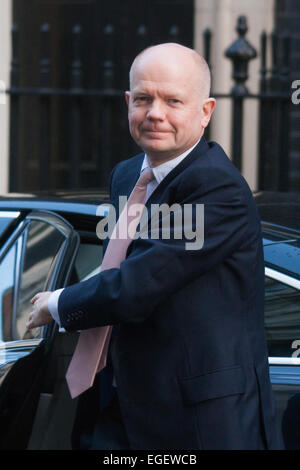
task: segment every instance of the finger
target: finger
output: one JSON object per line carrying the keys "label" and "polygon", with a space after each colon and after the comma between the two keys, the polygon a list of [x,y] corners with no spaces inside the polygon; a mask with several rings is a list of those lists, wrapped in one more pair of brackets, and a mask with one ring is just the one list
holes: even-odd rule
{"label": "finger", "polygon": [[30,314],[28,318],[26,323],[26,327],[28,328],[32,321],[32,314]]}
{"label": "finger", "polygon": [[28,325],[32,328],[34,325],[36,320],[34,311],[32,311],[29,315],[27,321]]}
{"label": "finger", "polygon": [[33,320],[29,322],[28,322],[26,326],[27,329],[31,329],[36,327],[36,326]]}
{"label": "finger", "polygon": [[30,303],[34,304],[38,299],[40,295],[40,293],[39,293],[35,294],[35,295],[30,301]]}

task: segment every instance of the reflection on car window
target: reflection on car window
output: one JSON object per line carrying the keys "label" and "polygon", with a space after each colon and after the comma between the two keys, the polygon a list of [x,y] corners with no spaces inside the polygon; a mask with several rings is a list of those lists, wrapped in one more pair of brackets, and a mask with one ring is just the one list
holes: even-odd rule
{"label": "reflection on car window", "polygon": [[19,217],[20,213],[19,211],[13,211],[15,210],[9,211],[5,210],[1,210],[0,213],[0,236],[2,236],[2,235],[12,222],[14,220],[18,217]]}
{"label": "reflection on car window", "polygon": [[99,272],[100,267],[103,255],[103,248],[98,239],[98,241],[94,243],[84,243],[84,242],[80,244],[74,267],[74,275],[77,277],[72,279],[72,282],[78,282],[87,279],[98,272]]}
{"label": "reflection on car window", "polygon": [[7,341],[12,339],[12,315],[13,303],[14,289],[16,277],[16,270],[18,254],[22,250],[20,248],[22,240],[22,236],[10,249],[3,260],[0,265],[0,294],[1,292],[0,300],[0,341]]}
{"label": "reflection on car window", "polygon": [[265,293],[265,322],[268,348],[270,357],[291,357],[295,351],[295,341],[298,340],[300,345],[300,291],[294,288],[267,277],[266,276]]}
{"label": "reflection on car window", "polygon": [[26,331],[25,325],[31,310],[30,300],[37,292],[45,290],[45,286],[51,265],[65,238],[56,228],[44,222],[32,220],[30,224],[26,241],[24,261],[16,311],[16,320],[14,324],[14,339],[27,338],[32,336],[36,336],[40,334],[40,329],[28,331]]}
{"label": "reflection on car window", "polygon": [[29,314],[31,310],[30,300],[35,293],[45,290],[45,286],[53,262],[65,238],[58,230],[46,222],[33,220],[17,239],[6,254],[0,265],[0,341],[11,341],[40,336],[40,328],[27,331],[25,325]]}
{"label": "reflection on car window", "polygon": [[0,218],[0,236],[4,231],[7,227],[8,227],[12,220],[11,218],[1,217]]}

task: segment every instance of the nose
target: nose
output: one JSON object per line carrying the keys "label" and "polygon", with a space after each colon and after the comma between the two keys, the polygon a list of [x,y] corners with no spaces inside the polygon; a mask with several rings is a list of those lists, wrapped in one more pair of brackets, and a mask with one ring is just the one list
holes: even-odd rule
{"label": "nose", "polygon": [[153,120],[164,120],[165,116],[165,113],[163,103],[162,103],[158,100],[153,100],[147,112],[147,115],[148,119]]}

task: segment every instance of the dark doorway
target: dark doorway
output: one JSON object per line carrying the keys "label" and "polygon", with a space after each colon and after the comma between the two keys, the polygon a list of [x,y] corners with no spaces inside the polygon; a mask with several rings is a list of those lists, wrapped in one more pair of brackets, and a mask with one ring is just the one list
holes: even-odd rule
{"label": "dark doorway", "polygon": [[193,32],[194,4],[192,0],[13,0],[13,51],[10,95],[11,99],[10,191],[28,191],[56,189],[106,188],[110,171],[117,162],[130,156],[139,151],[129,136],[124,92],[128,87],[128,73],[130,64],[137,53],[145,47],[154,44],[171,41],[193,47]]}

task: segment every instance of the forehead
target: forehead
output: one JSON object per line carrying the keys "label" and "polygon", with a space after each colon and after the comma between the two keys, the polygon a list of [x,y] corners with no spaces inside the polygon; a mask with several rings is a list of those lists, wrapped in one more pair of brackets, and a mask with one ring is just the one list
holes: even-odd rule
{"label": "forehead", "polygon": [[188,64],[184,64],[177,61],[171,62],[167,60],[160,59],[156,60],[141,60],[132,68],[131,77],[131,91],[133,91],[141,89],[149,91],[159,90],[165,93],[181,92],[182,93],[191,92],[199,86],[197,74],[194,66],[189,62]]}
{"label": "forehead", "polygon": [[136,80],[132,85],[131,91],[134,94],[142,92],[143,93],[154,94],[171,95],[184,96],[192,92],[191,87],[186,84],[182,84],[174,82],[165,82],[158,80],[159,81],[141,80]]}

